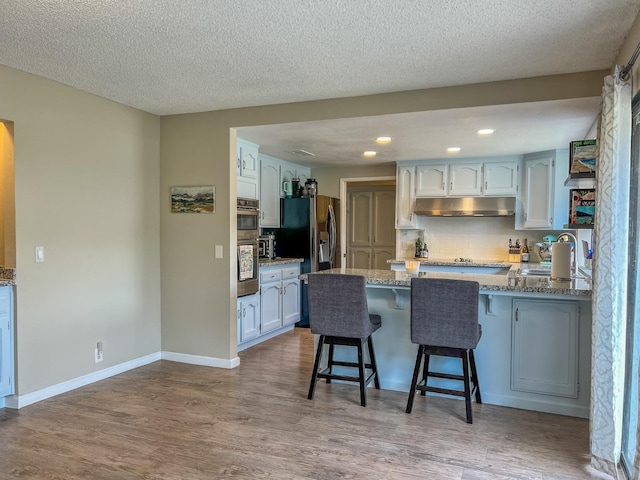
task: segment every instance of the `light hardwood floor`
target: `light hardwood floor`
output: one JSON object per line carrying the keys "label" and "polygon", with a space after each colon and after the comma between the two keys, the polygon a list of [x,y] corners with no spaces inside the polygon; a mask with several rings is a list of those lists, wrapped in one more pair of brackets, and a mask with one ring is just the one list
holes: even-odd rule
{"label": "light hardwood floor", "polygon": [[412,415],[405,414],[407,393],[369,390],[369,406],[360,408],[357,385],[319,383],[314,401],[306,399],[313,358],[313,341],[308,329],[298,329],[240,353],[241,365],[237,369],[226,370],[161,361],[18,410],[0,409],[0,478],[57,479],[262,479],[458,479],[462,480],[513,479],[576,479],[601,478],[590,471],[588,451],[589,425],[587,420],[487,405],[474,405],[474,425],[464,423],[464,403],[457,399],[416,397]]}

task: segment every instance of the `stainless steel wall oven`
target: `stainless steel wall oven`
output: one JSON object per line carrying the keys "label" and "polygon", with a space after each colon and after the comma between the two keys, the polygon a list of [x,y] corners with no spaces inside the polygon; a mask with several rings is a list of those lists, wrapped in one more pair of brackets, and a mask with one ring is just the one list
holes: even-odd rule
{"label": "stainless steel wall oven", "polygon": [[238,297],[259,292],[258,267],[258,259],[259,215],[258,200],[251,199],[237,198],[237,205],[237,294]]}

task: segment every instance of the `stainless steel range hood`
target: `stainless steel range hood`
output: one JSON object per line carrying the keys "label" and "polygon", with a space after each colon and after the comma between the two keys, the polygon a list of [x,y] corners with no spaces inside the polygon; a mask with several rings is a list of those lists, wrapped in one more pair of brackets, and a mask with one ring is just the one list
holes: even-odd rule
{"label": "stainless steel range hood", "polygon": [[457,198],[447,197],[445,198],[417,198],[415,204],[414,213],[418,215],[429,216],[472,216],[481,217],[512,216],[515,212],[515,197],[461,197]]}

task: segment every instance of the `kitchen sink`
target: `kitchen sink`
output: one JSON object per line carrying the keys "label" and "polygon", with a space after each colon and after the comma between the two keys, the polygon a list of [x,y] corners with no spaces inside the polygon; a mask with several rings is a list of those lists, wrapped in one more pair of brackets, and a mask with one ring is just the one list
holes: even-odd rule
{"label": "kitchen sink", "polygon": [[[517,276],[527,276],[550,277],[551,275],[551,268],[520,268],[516,273]],[[587,276],[579,273],[577,274],[571,274],[571,279],[575,279],[584,280],[590,278]]]}
{"label": "kitchen sink", "polygon": [[511,266],[497,267],[463,265],[439,265],[425,264],[423,263],[420,268],[421,271],[431,272],[454,273],[461,273],[483,275],[506,275],[511,268]]}
{"label": "kitchen sink", "polygon": [[517,273],[518,275],[527,276],[550,276],[551,274],[551,269],[549,268],[520,268]]}

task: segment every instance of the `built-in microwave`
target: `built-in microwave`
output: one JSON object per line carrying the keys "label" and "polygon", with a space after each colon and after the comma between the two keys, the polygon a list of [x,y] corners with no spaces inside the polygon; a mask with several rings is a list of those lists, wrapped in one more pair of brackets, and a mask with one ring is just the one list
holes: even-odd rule
{"label": "built-in microwave", "polygon": [[238,232],[243,231],[255,231],[256,233],[255,237],[258,238],[259,222],[259,215],[258,200],[253,199],[237,198],[237,228]]}

